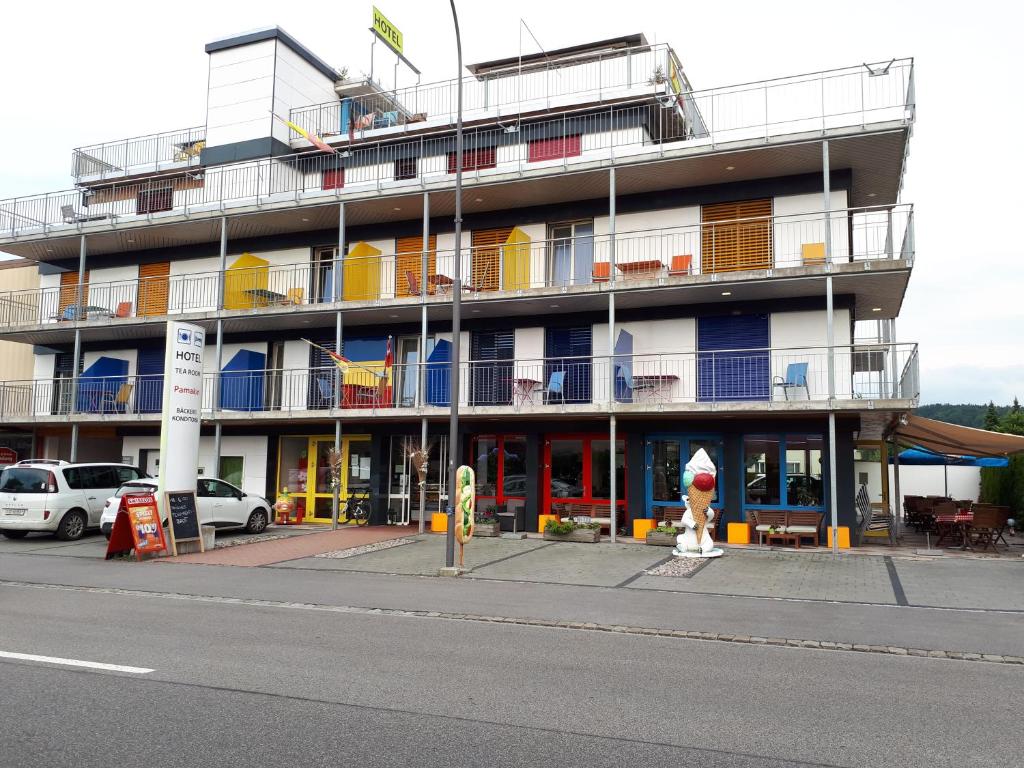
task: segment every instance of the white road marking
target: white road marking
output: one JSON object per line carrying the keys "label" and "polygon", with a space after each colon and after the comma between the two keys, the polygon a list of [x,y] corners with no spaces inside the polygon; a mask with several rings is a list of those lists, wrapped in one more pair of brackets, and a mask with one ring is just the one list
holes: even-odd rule
{"label": "white road marking", "polygon": [[11,652],[0,651],[0,658],[62,665],[136,674],[146,674],[155,671],[154,669],[81,660],[46,656]]}

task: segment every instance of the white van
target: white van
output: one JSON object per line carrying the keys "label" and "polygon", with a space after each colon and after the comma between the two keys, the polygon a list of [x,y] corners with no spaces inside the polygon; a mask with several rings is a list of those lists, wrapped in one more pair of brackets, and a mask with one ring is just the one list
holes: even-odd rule
{"label": "white van", "polygon": [[0,474],[0,533],[10,539],[21,538],[32,532],[52,532],[61,540],[78,540],[88,528],[98,528],[106,500],[124,483],[145,476],[137,467],[123,464],[95,463],[70,464],[62,461],[30,460],[6,467]]}

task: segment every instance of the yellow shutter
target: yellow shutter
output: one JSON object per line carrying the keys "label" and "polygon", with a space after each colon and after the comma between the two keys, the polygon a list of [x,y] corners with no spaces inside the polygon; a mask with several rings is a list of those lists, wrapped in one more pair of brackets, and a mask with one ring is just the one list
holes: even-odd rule
{"label": "yellow shutter", "polygon": [[771,221],[772,199],[763,199],[702,206],[702,243],[701,270],[703,274],[770,268],[772,264],[771,246],[772,232]]}
{"label": "yellow shutter", "polygon": [[471,287],[477,290],[498,290],[500,279],[501,247],[506,243],[512,232],[512,228],[502,228],[490,230],[473,230],[472,235],[471,262]]}
{"label": "yellow shutter", "polygon": [[381,251],[365,242],[360,242],[352,246],[344,261],[343,269],[344,283],[343,298],[346,300],[363,301],[380,299],[380,271]]}
{"label": "yellow shutter", "polygon": [[168,306],[170,262],[139,265],[138,316],[158,316],[167,314]]}
{"label": "yellow shutter", "polygon": [[503,281],[502,286],[504,290],[518,290],[530,288],[530,263],[531,241],[528,235],[517,226],[511,232],[504,246],[503,271],[502,277]]}
{"label": "yellow shutter", "polygon": [[224,309],[230,310],[255,308],[266,305],[266,300],[260,298],[259,292],[268,290],[269,262],[250,253],[244,253],[228,267],[224,277]]}
{"label": "yellow shutter", "polygon": [[[422,253],[423,243],[422,236],[396,238],[396,297],[405,297],[414,295],[411,290],[411,283],[421,290],[420,284],[422,277]],[[428,241],[428,276],[436,275],[436,235],[430,235]],[[408,276],[410,271],[413,278],[411,282]]]}
{"label": "yellow shutter", "polygon": [[[77,299],[78,271],[61,273],[60,278],[59,311],[60,315],[63,315],[65,308],[76,305]],[[89,271],[86,270],[83,282],[82,305],[88,305],[88,293]]]}

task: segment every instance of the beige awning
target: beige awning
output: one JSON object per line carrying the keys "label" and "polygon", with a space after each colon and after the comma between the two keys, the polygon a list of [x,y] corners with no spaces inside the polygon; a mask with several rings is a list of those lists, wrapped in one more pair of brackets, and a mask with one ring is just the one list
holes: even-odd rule
{"label": "beige awning", "polygon": [[960,456],[964,455],[984,457],[1001,457],[1024,452],[1024,437],[951,424],[909,414],[907,425],[898,424],[895,430],[896,438],[903,444],[917,446],[937,453]]}

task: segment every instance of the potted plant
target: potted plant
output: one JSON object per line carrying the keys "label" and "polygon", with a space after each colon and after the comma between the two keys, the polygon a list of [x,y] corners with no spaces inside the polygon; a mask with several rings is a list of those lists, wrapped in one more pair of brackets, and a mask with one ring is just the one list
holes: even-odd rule
{"label": "potted plant", "polygon": [[644,542],[649,545],[660,546],[675,546],[677,542],[677,537],[682,531],[671,525],[662,524],[648,531]]}
{"label": "potted plant", "polygon": [[578,523],[571,519],[559,521],[552,519],[545,524],[543,535],[544,540],[584,543],[596,543],[600,537],[600,523]]}
{"label": "potted plant", "polygon": [[500,521],[497,515],[497,508],[493,504],[480,511],[475,514],[474,536],[479,537],[498,537],[501,535],[500,526]]}
{"label": "potted plant", "polygon": [[663,66],[659,63],[652,72],[648,82],[649,85],[657,85],[665,83],[667,80]]}

